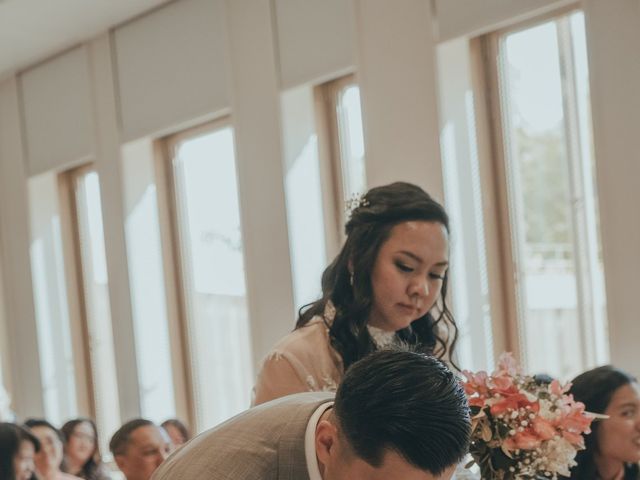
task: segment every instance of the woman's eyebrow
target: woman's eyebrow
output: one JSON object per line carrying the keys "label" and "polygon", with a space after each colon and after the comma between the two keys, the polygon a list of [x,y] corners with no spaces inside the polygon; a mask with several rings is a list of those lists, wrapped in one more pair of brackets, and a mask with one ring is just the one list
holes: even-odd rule
{"label": "woman's eyebrow", "polygon": [[[417,255],[409,251],[403,250],[402,250],[397,253],[405,255],[411,258],[420,263],[424,263],[423,259]],[[444,260],[433,265],[439,267],[444,267],[448,266],[449,262],[446,260]]]}

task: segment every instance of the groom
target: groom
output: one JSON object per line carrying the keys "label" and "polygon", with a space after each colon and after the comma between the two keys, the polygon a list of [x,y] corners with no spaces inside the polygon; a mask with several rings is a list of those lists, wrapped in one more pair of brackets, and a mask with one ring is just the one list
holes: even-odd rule
{"label": "groom", "polygon": [[251,409],[204,433],[173,454],[155,473],[152,480],[338,480],[383,479],[424,480],[449,479],[458,463],[467,451],[470,428],[468,405],[463,391],[456,378],[440,361],[419,353],[397,350],[382,350],[370,355],[351,366],[336,393],[305,393],[288,396]]}

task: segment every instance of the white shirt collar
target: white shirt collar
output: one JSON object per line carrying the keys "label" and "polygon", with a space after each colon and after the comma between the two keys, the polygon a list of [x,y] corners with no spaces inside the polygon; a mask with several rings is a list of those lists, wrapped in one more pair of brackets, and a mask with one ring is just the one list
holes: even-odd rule
{"label": "white shirt collar", "polygon": [[315,445],[315,431],[321,417],[328,409],[332,407],[334,402],[328,402],[322,404],[318,407],[310,418],[305,433],[305,455],[308,473],[310,480],[322,480],[317,459]]}

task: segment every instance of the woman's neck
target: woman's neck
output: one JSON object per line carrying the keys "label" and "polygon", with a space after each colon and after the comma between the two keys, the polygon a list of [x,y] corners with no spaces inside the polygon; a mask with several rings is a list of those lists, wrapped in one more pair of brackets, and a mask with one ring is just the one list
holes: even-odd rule
{"label": "woman's neck", "polygon": [[82,462],[78,460],[68,456],[65,460],[65,469],[67,473],[74,475],[76,475],[81,472],[83,466]]}
{"label": "woman's neck", "polygon": [[44,480],[57,480],[57,479],[59,475],[59,471],[54,468],[50,468],[46,471],[40,472],[40,475],[37,475],[37,478]]}
{"label": "woman's neck", "polygon": [[623,480],[624,476],[624,463],[620,461],[605,458],[595,455],[594,458],[595,465],[598,472],[599,478],[603,480]]}

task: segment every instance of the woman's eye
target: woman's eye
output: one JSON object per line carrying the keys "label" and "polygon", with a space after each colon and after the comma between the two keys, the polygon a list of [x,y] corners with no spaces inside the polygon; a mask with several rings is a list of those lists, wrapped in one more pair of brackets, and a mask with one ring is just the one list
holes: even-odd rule
{"label": "woman's eye", "polygon": [[397,262],[396,265],[398,269],[404,272],[412,272],[413,270],[414,269],[400,262]]}
{"label": "woman's eye", "polygon": [[440,280],[444,280],[444,274],[435,273],[431,273],[429,274],[430,278]]}

